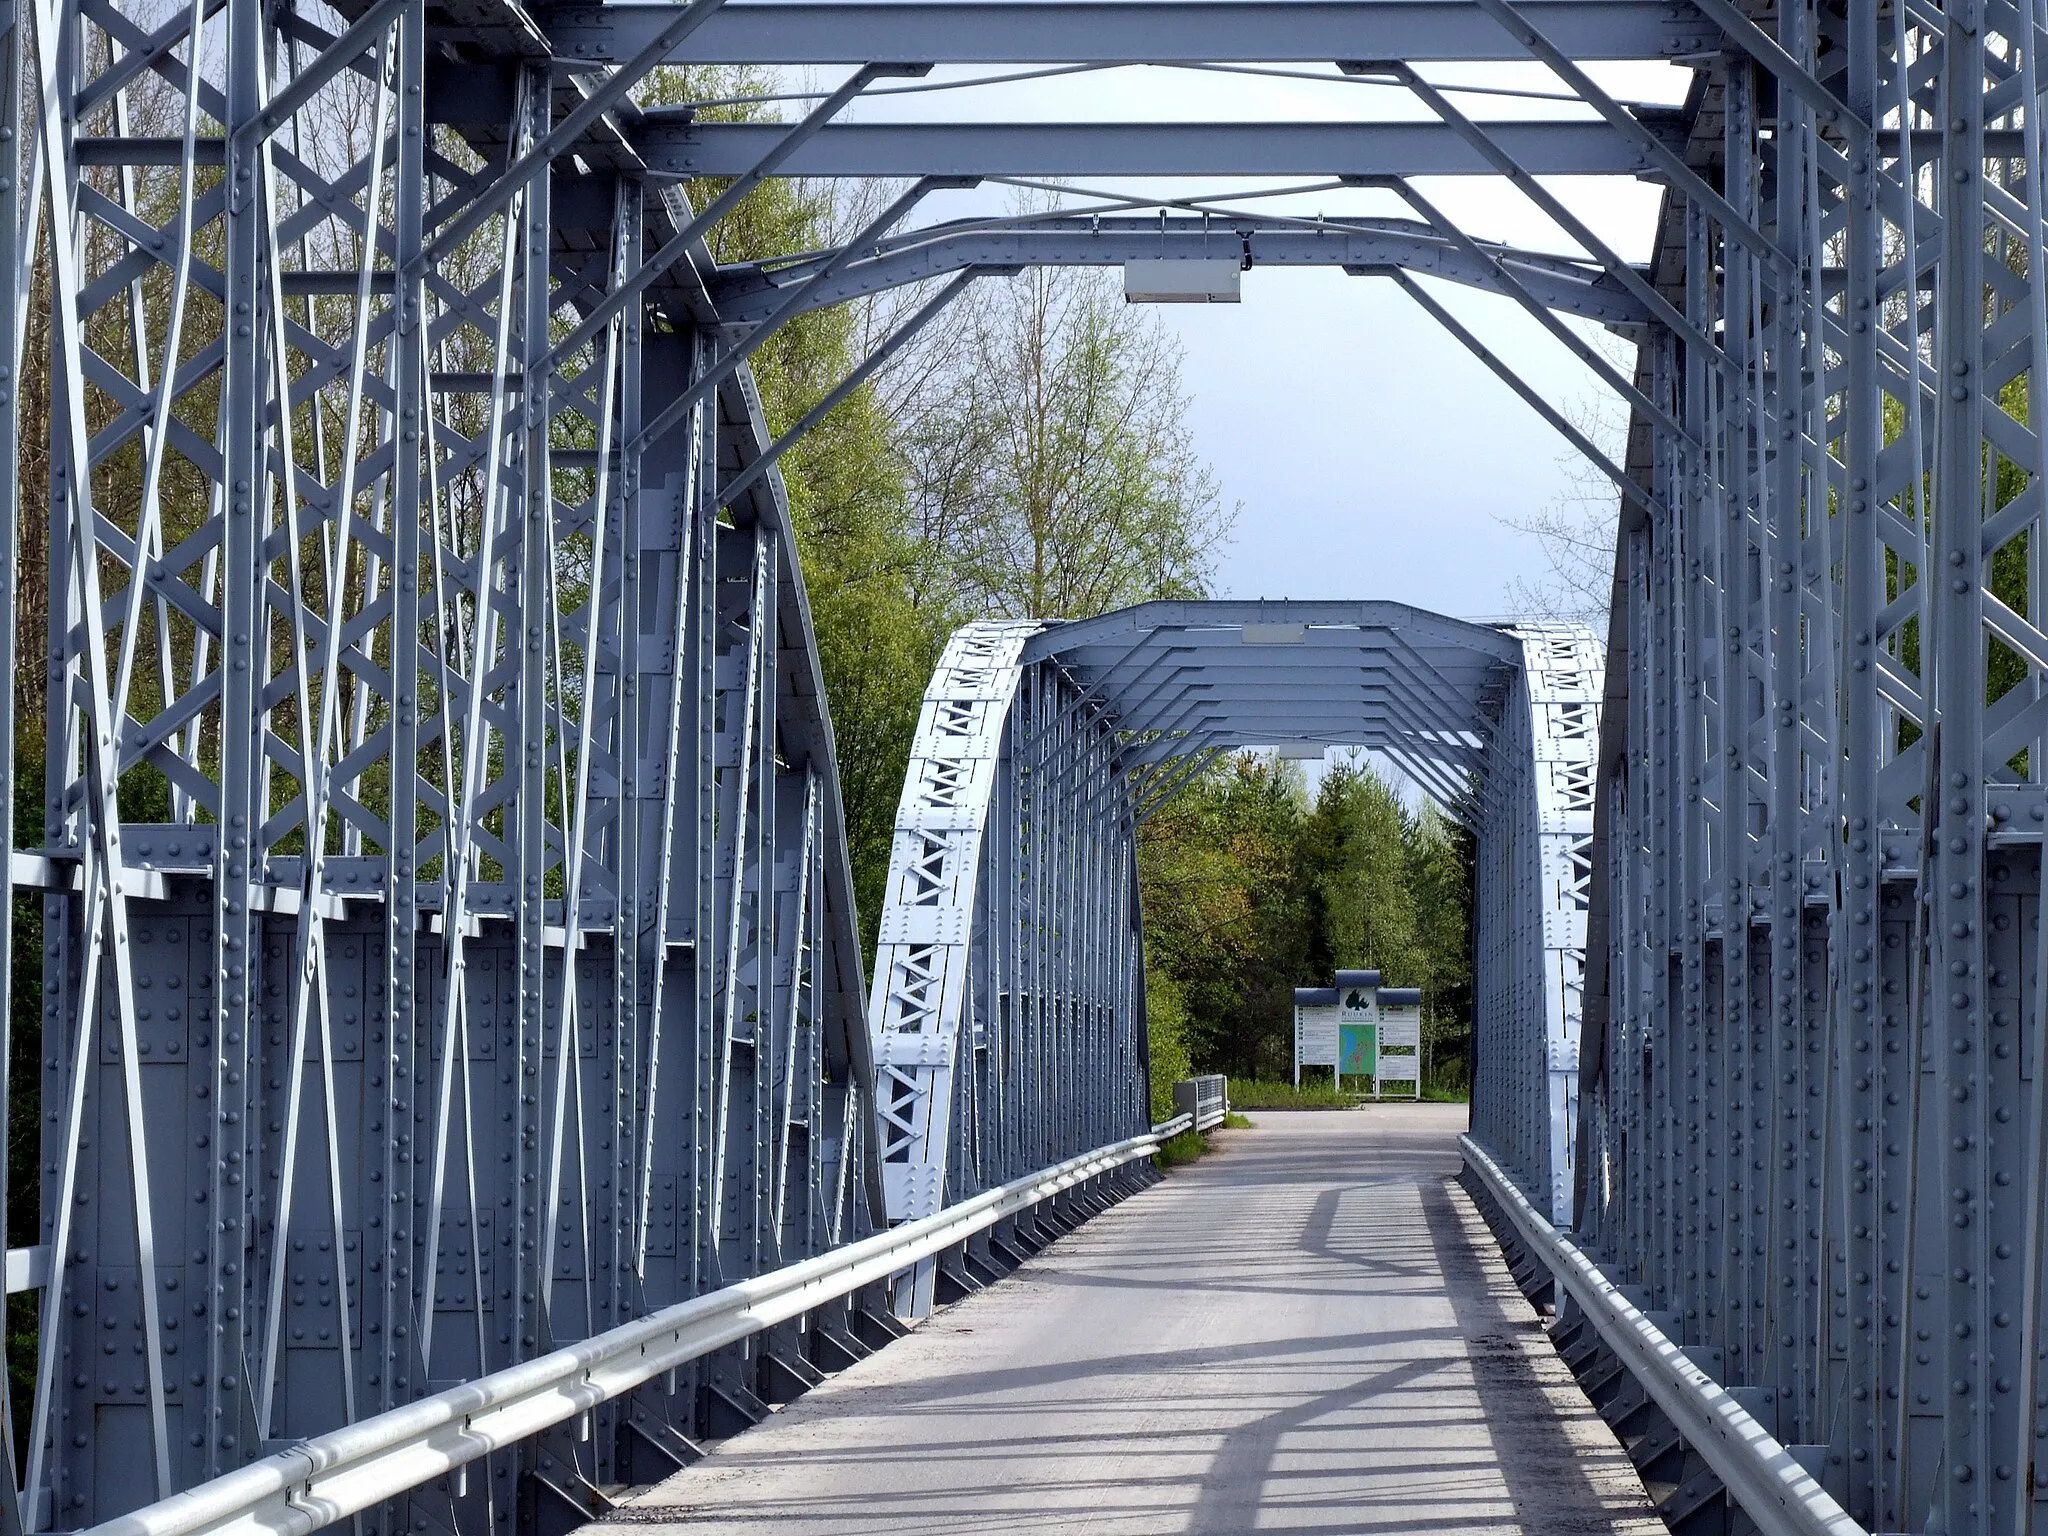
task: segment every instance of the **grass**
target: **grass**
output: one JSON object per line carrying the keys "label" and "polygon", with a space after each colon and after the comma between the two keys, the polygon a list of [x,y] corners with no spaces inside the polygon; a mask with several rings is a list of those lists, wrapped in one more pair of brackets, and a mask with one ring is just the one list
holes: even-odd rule
{"label": "grass", "polygon": [[[1340,1110],[1376,1102],[1349,1091],[1340,1095],[1326,1081],[1309,1083],[1297,1089],[1290,1083],[1231,1078],[1228,1087],[1229,1102],[1237,1109],[1309,1110]],[[1422,1097],[1425,1102],[1465,1102],[1466,1094],[1459,1092],[1433,1088],[1424,1090]],[[1405,1095],[1384,1102],[1410,1102]]]}
{"label": "grass", "polygon": [[1339,1095],[1326,1084],[1310,1084],[1297,1089],[1290,1083],[1230,1078],[1228,1085],[1228,1102],[1237,1109],[1342,1109],[1351,1107],[1355,1100],[1351,1095]]}
{"label": "grass", "polygon": [[[1191,1163],[1210,1150],[1208,1134],[1190,1130],[1185,1131],[1163,1143],[1154,1155],[1157,1166],[1163,1170]],[[1222,1129],[1251,1129],[1254,1123],[1244,1115],[1232,1111],[1227,1113]]]}

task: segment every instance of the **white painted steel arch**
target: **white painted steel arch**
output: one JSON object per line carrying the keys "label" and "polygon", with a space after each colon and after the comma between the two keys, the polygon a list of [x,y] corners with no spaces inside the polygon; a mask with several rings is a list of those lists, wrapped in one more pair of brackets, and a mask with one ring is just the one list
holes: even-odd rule
{"label": "white painted steel arch", "polygon": [[[1125,783],[1115,768],[1119,741],[1103,713],[1056,673],[1022,665],[1024,646],[1042,623],[971,624],[953,637],[927,690],[899,812],[880,926],[870,1010],[876,1078],[874,1099],[887,1212],[892,1221],[915,1219],[1027,1170],[1144,1128],[1147,1107],[1135,873],[1135,824]],[[939,1261],[927,1260],[902,1281],[895,1304],[917,1316],[930,1308]]]}
{"label": "white painted steel arch", "polygon": [[1518,625],[1512,631],[1521,642],[1523,664],[1509,693],[1495,745],[1479,839],[1475,905],[1475,1036],[1474,1129],[1557,1226],[1570,1224],[1578,1102],[1578,1055],[1584,1004],[1595,775],[1604,666],[1602,647],[1582,625]]}

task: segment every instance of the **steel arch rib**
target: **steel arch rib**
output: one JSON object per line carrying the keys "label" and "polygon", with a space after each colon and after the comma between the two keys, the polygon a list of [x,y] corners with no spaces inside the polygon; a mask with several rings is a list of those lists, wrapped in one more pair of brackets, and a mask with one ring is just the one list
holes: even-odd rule
{"label": "steel arch rib", "polygon": [[1577,625],[1517,625],[1509,631],[1519,640],[1523,657],[1493,742],[1477,831],[1478,885],[1475,913],[1475,1041],[1474,1128],[1557,1224],[1570,1222],[1578,1107],[1579,1040],[1583,1020],[1598,718],[1605,671],[1601,648],[1588,629]]}
{"label": "steel arch rib", "polygon": [[[967,625],[949,642],[925,696],[896,823],[870,998],[875,1113],[886,1213],[892,1223],[917,1219],[1076,1146],[1143,1126],[1145,1104],[1134,819],[1118,755],[1120,733],[1053,661],[1024,664],[1024,647],[1044,626],[1034,621]],[[906,1315],[921,1315],[933,1305],[938,1260],[925,1260],[897,1280],[893,1304]]]}

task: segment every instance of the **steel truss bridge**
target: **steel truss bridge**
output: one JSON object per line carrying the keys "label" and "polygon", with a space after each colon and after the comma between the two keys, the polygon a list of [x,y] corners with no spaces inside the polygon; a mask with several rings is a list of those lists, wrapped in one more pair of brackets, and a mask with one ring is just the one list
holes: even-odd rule
{"label": "steel truss bridge", "polygon": [[[7,693],[9,1112],[16,1219],[0,1527],[124,1532],[559,1529],[604,1508],[599,1486],[656,1476],[1128,1187],[1151,1148],[1132,837],[1142,816],[1214,755],[1245,743],[1354,742],[1385,754],[1475,831],[1479,1084],[1467,1162],[1523,1275],[1729,1502],[1695,1504],[1714,1529],[2027,1531],[2041,1496],[2048,1004],[2040,923],[2048,648],[2040,559],[2048,448],[2030,393],[2048,342],[2035,0],[1050,0],[741,0],[536,6],[513,0],[7,0],[0,4],[0,440],[1,673],[43,672],[40,740]],[[828,712],[776,459],[974,281],[1036,265],[1211,256],[1222,233],[1248,263],[1324,266],[1395,281],[1613,480],[1622,506],[1607,649],[1569,631],[1471,626],[1384,604],[1148,608],[1079,622],[974,626],[950,647],[923,708],[872,966],[859,951]],[[935,68],[1142,65],[1338,68],[1421,109],[1391,120],[1030,124],[842,121],[849,103]],[[927,199],[988,178],[1311,178],[1392,195],[1401,216],[1301,220],[1206,195],[916,224]],[[816,412],[771,436],[746,361],[792,315],[919,282],[925,296]],[[705,238],[765,178],[895,178],[903,188],[840,247],[720,266]],[[1618,463],[1437,298],[1444,281],[1517,305],[1630,406]],[[636,101],[667,62],[798,65],[832,80],[787,123],[724,123]],[[1467,233],[1416,178],[1496,177],[1557,226],[1576,254],[1519,249]],[[1651,260],[1626,261],[1573,208],[1570,178],[1645,178],[1664,190]],[[1539,64],[1574,107],[1503,122],[1431,79],[1440,62]],[[1602,89],[1602,65],[1645,59],[1693,70],[1683,105],[1646,108]],[[1582,321],[1632,341],[1634,369],[1610,365]]]}

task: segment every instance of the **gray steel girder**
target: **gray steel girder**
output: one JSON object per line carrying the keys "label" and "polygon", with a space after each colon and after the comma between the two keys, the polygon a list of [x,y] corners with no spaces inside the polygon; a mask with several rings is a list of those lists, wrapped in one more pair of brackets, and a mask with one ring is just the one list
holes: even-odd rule
{"label": "gray steel girder", "polygon": [[[1524,52],[1499,28],[1480,24],[1466,0],[1207,0],[1196,5],[1152,0],[1005,0],[1001,3],[925,3],[921,0],[856,0],[840,3],[727,4],[671,56],[680,63],[862,64],[876,58],[935,63],[1034,63],[1076,60],[1136,63],[1163,61],[1293,62],[1365,57],[1412,61],[1521,59]],[[1629,0],[1537,0],[1520,8],[1575,60],[1677,59],[1717,46],[1719,34],[1686,5]],[[670,5],[620,4],[547,8],[539,16],[557,57],[620,64],[639,50],[674,14]]]}
{"label": "gray steel girder", "polygon": [[[1167,219],[1118,216],[1036,222],[1024,227],[992,227],[980,220],[931,226],[880,243],[875,252],[820,280],[805,297],[805,308],[816,308],[972,267],[1115,265],[1131,259],[1240,257],[1255,266],[1360,268],[1394,266],[1497,293],[1501,289],[1492,268],[1416,222],[1397,220],[1343,220],[1323,225],[1221,212],[1213,217],[1182,215]],[[1498,258],[1538,300],[1553,309],[1611,325],[1637,325],[1648,321],[1642,305],[1598,269],[1577,261],[1502,249]],[[713,299],[727,323],[752,324],[772,313],[796,285],[809,279],[824,263],[822,258],[778,266],[725,268],[711,286]]]}
{"label": "gray steel girder", "polygon": [[[1422,122],[892,123],[854,122],[826,127],[785,161],[778,174],[817,177],[1015,176],[1212,178],[1298,176],[1376,177],[1493,174],[1493,166],[1449,125]],[[652,176],[689,178],[738,176],[763,158],[787,129],[776,124],[690,122],[685,113],[649,112],[634,131],[634,144]],[[1651,156],[1602,121],[1488,123],[1491,134],[1529,173],[1544,176],[1642,176],[1657,169]],[[1680,130],[1682,119],[1659,113],[1652,125]]]}

